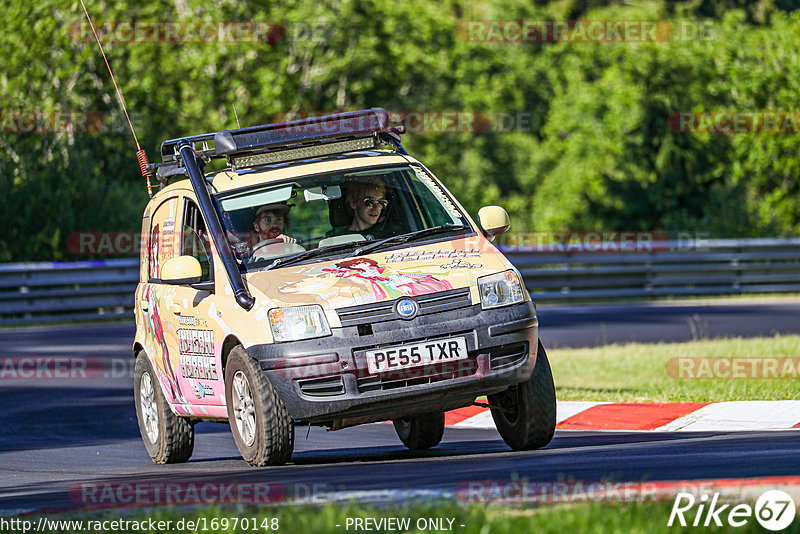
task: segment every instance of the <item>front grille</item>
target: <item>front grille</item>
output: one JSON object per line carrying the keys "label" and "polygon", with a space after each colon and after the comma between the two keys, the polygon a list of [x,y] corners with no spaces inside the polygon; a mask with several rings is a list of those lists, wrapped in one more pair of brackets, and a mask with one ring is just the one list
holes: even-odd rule
{"label": "front grille", "polygon": [[[386,302],[374,303],[344,308],[337,310],[342,326],[346,327],[387,321],[400,318],[394,311],[395,300]],[[423,315],[466,307],[471,305],[471,301],[469,287],[434,293],[410,298],[416,301],[419,306],[419,315]]]}
{"label": "front grille", "polygon": [[427,295],[415,298],[420,307],[420,314],[426,314],[466,307],[471,305],[470,293],[468,288],[459,289]]}
{"label": "front grille", "polygon": [[477,369],[477,360],[474,355],[462,360],[429,365],[384,373],[377,375],[371,375],[357,378],[357,384],[359,392],[383,391],[465,377],[474,375]]}
{"label": "front grille", "polygon": [[527,342],[521,344],[513,345],[494,350],[490,354],[490,370],[499,370],[509,368],[514,366],[524,359],[527,356],[528,348]]}
{"label": "front grille", "polygon": [[343,394],[345,391],[343,380],[341,375],[331,376],[318,378],[298,379],[297,382],[302,393],[308,396],[321,397],[333,396]]}

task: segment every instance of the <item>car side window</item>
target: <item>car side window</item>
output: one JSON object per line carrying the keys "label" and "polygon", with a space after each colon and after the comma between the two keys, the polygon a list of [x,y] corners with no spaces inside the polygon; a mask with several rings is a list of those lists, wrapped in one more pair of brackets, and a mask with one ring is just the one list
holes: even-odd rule
{"label": "car side window", "polygon": [[150,229],[147,237],[148,277],[150,281],[160,281],[161,267],[165,261],[175,256],[177,251],[175,240],[175,215],[177,211],[178,203],[177,199],[171,198],[156,207],[150,219]]}
{"label": "car side window", "polygon": [[211,281],[213,276],[212,259],[210,252],[210,240],[198,206],[192,201],[186,198],[185,202],[182,229],[182,240],[181,255],[187,255],[195,257],[200,263],[202,270],[202,281]]}

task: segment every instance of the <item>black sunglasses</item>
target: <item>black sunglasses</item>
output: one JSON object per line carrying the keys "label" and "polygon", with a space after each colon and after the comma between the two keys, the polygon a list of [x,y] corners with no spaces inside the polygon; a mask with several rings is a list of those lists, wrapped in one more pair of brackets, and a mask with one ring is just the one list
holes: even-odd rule
{"label": "black sunglasses", "polygon": [[388,200],[384,199],[375,199],[371,197],[367,197],[363,199],[363,203],[367,208],[371,209],[377,205],[382,209],[386,208],[388,204]]}

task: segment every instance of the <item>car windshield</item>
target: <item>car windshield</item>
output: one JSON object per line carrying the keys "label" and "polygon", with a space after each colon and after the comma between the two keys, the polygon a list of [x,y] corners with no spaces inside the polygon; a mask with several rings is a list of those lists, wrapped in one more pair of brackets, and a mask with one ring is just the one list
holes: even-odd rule
{"label": "car windshield", "polygon": [[[409,239],[436,239],[451,233],[472,231],[468,222],[447,194],[423,168],[415,165],[407,165],[326,173],[278,182],[263,186],[219,194],[214,197],[227,236],[244,270],[256,270],[290,261],[348,253],[368,243],[378,247],[396,245],[403,240],[386,238],[409,235]],[[419,232],[427,229],[435,229],[431,232]]]}

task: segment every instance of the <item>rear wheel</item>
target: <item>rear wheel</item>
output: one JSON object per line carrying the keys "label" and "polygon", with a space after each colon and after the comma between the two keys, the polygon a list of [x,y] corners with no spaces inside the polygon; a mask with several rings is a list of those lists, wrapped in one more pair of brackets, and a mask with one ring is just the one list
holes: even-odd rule
{"label": "rear wheel", "polygon": [[294,428],[293,423],[283,403],[256,361],[247,354],[241,346],[237,346],[230,352],[225,371],[225,386],[229,421],[236,444],[244,460],[254,466],[279,465],[285,463],[291,458],[294,442]]}
{"label": "rear wheel", "polygon": [[534,450],[545,446],[553,439],[556,423],[556,398],[551,369],[544,348],[539,339],[538,346],[538,354],[535,368],[529,380],[521,384],[515,385],[500,393],[488,396],[491,407],[491,413],[497,429],[504,441],[512,448],[518,450]]}
{"label": "rear wheel", "polygon": [[435,412],[402,419],[394,420],[393,423],[398,436],[407,448],[413,450],[418,450],[427,449],[438,445],[441,441],[443,436],[445,423],[445,416],[443,412]]}
{"label": "rear wheel", "polygon": [[134,387],[136,411],[141,435],[148,453],[156,464],[179,463],[187,461],[192,456],[194,441],[194,426],[188,419],[175,415],[171,410],[164,396],[153,368],[146,354],[142,351],[137,355],[135,367]]}

